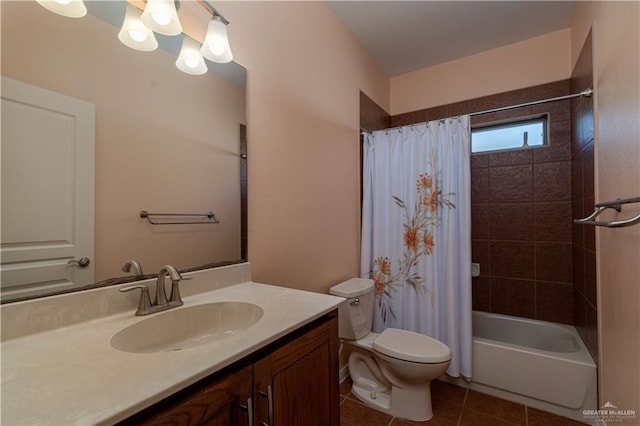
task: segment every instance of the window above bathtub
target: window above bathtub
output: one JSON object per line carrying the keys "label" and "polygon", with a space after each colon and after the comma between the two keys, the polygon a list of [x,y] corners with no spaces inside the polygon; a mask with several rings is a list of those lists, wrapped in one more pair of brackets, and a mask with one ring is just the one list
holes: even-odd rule
{"label": "window above bathtub", "polygon": [[471,153],[477,153],[534,148],[548,145],[547,115],[532,118],[529,117],[515,121],[485,124],[473,127],[471,131]]}

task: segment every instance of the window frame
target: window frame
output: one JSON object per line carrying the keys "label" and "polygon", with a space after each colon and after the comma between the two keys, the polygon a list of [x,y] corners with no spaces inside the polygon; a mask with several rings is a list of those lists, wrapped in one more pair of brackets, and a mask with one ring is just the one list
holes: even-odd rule
{"label": "window frame", "polygon": [[[498,120],[472,125],[470,129],[470,147],[471,155],[477,155],[495,153],[514,151],[545,148],[551,145],[549,128],[550,124],[550,118],[548,113],[543,114],[539,114],[523,116],[508,119]],[[543,144],[535,146],[524,146],[512,148],[507,148],[474,152],[473,149],[473,132],[476,130],[486,130],[488,128],[496,128],[513,127],[517,125],[524,125],[537,122],[542,121],[543,126]]]}

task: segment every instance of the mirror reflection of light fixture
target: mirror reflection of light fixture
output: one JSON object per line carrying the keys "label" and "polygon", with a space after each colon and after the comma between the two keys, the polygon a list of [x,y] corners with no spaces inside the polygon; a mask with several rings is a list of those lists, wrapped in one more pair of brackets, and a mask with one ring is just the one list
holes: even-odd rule
{"label": "mirror reflection of light fixture", "polygon": [[148,0],[141,17],[143,23],[152,30],[160,34],[172,36],[180,34],[182,31],[182,27],[178,18],[175,0]]}
{"label": "mirror reflection of light fixture", "polygon": [[207,67],[204,59],[200,51],[201,47],[197,41],[185,35],[184,34],[182,46],[179,56],[176,62],[177,68],[186,73],[194,75],[200,75],[206,73],[208,68]]}
{"label": "mirror reflection of light fixture", "polygon": [[204,57],[214,62],[221,63],[225,63],[230,62],[233,58],[227,35],[226,25],[222,17],[216,14],[211,21],[209,21],[206,35],[202,47],[201,52]]}
{"label": "mirror reflection of light fixture", "polygon": [[[177,11],[180,5],[179,0],[144,0],[146,5],[142,11],[127,1],[125,17],[118,37],[121,42],[130,48],[141,51],[152,51],[158,48],[158,44],[153,31],[165,35],[177,35],[182,33],[182,27],[178,18]],[[203,74],[208,70],[203,57],[218,63],[227,63],[233,59],[226,28],[229,23],[215,8],[209,0],[198,0],[199,4],[203,6],[213,16],[208,24],[205,38],[201,46],[196,40],[184,35],[182,49],[175,65],[183,72],[196,75]],[[83,17],[88,13],[83,0],[35,0],[41,5],[52,12],[69,17]]]}
{"label": "mirror reflection of light fixture", "polygon": [[152,31],[144,25],[141,19],[141,11],[131,4],[127,4],[126,9],[126,14],[120,31],[118,37],[121,42],[130,48],[141,51],[153,51],[158,47],[158,43]]}
{"label": "mirror reflection of light fixture", "polygon": [[83,0],[37,0],[38,3],[50,11],[60,15],[68,17],[77,18],[84,17],[87,12],[86,6],[84,4]]}

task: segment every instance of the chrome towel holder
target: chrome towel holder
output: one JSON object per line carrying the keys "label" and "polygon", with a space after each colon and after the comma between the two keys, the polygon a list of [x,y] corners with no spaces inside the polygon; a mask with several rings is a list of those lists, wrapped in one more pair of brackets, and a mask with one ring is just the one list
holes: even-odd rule
{"label": "chrome towel holder", "polygon": [[[202,213],[151,213],[146,210],[141,210],[139,214],[140,218],[147,219],[148,222],[153,225],[162,225],[185,224],[216,224],[220,223],[216,218],[214,212]],[[160,218],[164,218],[174,217],[184,217],[203,218],[203,220],[168,221]],[[151,219],[154,217],[158,217],[161,221],[155,221]]]}
{"label": "chrome towel holder", "polygon": [[580,219],[576,219],[573,221],[575,224],[599,226],[612,228],[621,227],[628,227],[640,223],[640,214],[630,218],[621,220],[611,221],[601,221],[595,220],[601,213],[608,209],[613,209],[618,212],[622,212],[622,204],[640,203],[640,196],[638,197],[634,197],[622,199],[619,198],[614,201],[599,203],[595,205],[596,209],[590,216]]}

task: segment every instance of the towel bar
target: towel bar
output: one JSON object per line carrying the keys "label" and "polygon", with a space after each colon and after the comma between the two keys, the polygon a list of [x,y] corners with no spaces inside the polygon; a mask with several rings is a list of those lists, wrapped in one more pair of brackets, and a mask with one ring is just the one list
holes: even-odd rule
{"label": "towel bar", "polygon": [[[141,218],[147,219],[148,222],[153,225],[187,224],[216,224],[220,223],[216,218],[214,212],[202,213],[151,213],[146,210],[141,210],[139,214]],[[196,217],[207,218],[207,220],[195,221],[156,221],[152,220],[152,217]]]}
{"label": "towel bar", "polygon": [[622,204],[640,203],[640,197],[630,197],[632,198],[621,199],[619,198],[613,201],[599,203],[595,205],[596,209],[592,214],[584,218],[574,220],[575,224],[599,226],[613,228],[631,226],[640,223],[640,214],[626,219],[613,221],[599,221],[594,219],[607,209],[613,209],[618,212],[622,212]]}

